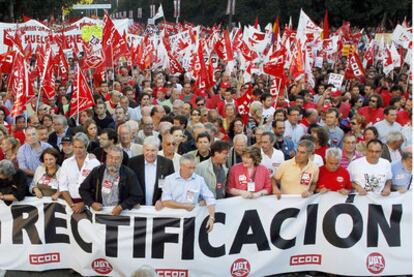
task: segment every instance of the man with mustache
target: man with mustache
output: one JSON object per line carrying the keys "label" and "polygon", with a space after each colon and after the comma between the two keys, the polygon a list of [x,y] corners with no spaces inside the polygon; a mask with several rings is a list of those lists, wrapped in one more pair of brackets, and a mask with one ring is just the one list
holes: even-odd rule
{"label": "man with mustache", "polygon": [[85,204],[96,211],[100,211],[104,207],[109,206],[113,206],[112,215],[119,215],[123,209],[131,209],[135,207],[139,207],[138,203],[144,199],[143,192],[139,183],[139,181],[134,172],[129,168],[123,165],[122,166],[123,150],[118,146],[111,146],[107,153],[106,164],[100,166],[93,169],[86,179],[84,180],[79,189],[79,192]]}

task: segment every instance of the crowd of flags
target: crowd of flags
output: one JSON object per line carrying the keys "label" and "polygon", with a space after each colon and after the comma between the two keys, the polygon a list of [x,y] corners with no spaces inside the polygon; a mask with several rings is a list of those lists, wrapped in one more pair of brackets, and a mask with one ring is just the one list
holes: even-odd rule
{"label": "crowd of flags", "polygon": [[[270,74],[270,91],[276,99],[295,80],[304,80],[309,90],[313,90],[315,83],[312,68],[321,67],[323,62],[333,65],[343,57],[344,49],[348,48],[345,76],[346,80],[357,80],[363,77],[367,66],[382,62],[385,74],[392,74],[394,68],[400,67],[406,62],[411,68],[412,29],[404,23],[393,30],[391,42],[376,38],[362,29],[352,29],[349,22],[345,22],[334,32],[330,32],[327,10],[321,27],[315,23],[301,10],[297,29],[293,28],[291,21],[285,25],[282,32],[278,17],[263,28],[258,23],[258,19],[253,25],[241,26],[240,24],[231,30],[218,24],[209,27],[184,23],[159,22],[156,28],[135,23],[129,27],[128,32],[120,33],[115,26],[110,14],[104,13],[102,39],[98,41],[95,36],[89,41],[83,41],[80,48],[77,43],[69,45],[65,38],[63,26],[61,33],[45,44],[38,44],[35,50],[29,43],[23,48],[18,29],[14,35],[4,33],[4,43],[10,47],[7,53],[0,55],[0,73],[8,75],[8,92],[13,94],[14,102],[12,115],[24,113],[25,104],[34,94],[33,86],[38,88],[38,97],[45,102],[56,96],[54,83],[58,77],[64,85],[68,81],[70,68],[65,54],[69,49],[73,54],[76,66],[71,87],[72,96],[69,116],[74,116],[93,105],[92,90],[105,80],[107,69],[113,69],[115,73],[121,64],[143,70],[164,70],[171,74],[187,74],[194,82],[193,90],[197,95],[208,97],[211,93],[211,88],[216,85],[215,72],[224,70],[229,74],[236,77],[239,86],[252,82],[253,74]],[[246,117],[251,99],[251,88],[242,95],[238,95],[239,112]],[[152,18],[163,18],[162,5]],[[35,55],[35,66],[30,66],[30,59]],[[175,0],[177,7],[179,17],[179,0]],[[230,0],[229,13],[234,8]],[[130,37],[136,38],[138,42],[131,42]]]}

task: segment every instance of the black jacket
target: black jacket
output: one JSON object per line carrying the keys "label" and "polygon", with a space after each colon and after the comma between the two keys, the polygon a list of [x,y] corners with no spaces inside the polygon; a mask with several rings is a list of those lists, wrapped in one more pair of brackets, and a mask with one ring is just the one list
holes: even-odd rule
{"label": "black jacket", "polygon": [[[154,193],[152,201],[152,205],[155,205],[156,201],[161,198],[162,190],[158,186],[158,180],[162,177],[164,178],[174,173],[174,166],[172,161],[166,158],[161,156],[157,156],[157,160],[156,177],[154,188]],[[139,155],[129,159],[128,166],[130,168],[134,171],[137,176],[143,192],[144,197],[140,203],[141,205],[145,205],[146,202],[145,197],[146,188],[145,190],[145,162],[144,155]]]}
{"label": "black jacket", "polygon": [[[56,132],[54,131],[49,135],[48,142],[51,145],[56,149],[59,151],[60,151],[59,145],[57,144],[57,140],[58,141]],[[67,136],[71,137],[73,135],[73,131],[72,128],[69,127],[66,131],[65,136]]]}
{"label": "black jacket", "polygon": [[[141,186],[134,172],[129,168],[121,164],[120,171],[120,178],[118,186],[119,192],[119,200],[118,204],[121,205],[122,209],[132,209],[136,204],[141,203],[144,196]],[[82,183],[80,186],[79,191],[82,199],[87,206],[91,206],[95,202],[102,203],[102,182],[106,166],[107,165],[100,165],[102,166],[95,167],[88,176]]]}

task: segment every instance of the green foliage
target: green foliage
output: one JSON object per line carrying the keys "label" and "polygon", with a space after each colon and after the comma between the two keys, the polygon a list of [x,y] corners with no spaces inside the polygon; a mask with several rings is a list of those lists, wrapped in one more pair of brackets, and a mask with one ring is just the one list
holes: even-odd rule
{"label": "green foliage", "polygon": [[[325,9],[328,8],[330,26],[340,26],[343,20],[351,21],[351,25],[366,26],[377,26],[384,22],[386,27],[392,28],[397,22],[401,22],[406,15],[410,21],[412,17],[411,0],[402,0],[397,2],[386,0],[293,0],[286,1],[265,0],[236,0],[236,13],[233,17],[233,22],[244,24],[253,24],[257,16],[262,27],[269,22],[274,22],[276,15],[280,17],[281,24],[287,24],[291,15],[292,21],[296,27],[301,7],[317,24],[323,21]],[[216,23],[228,24],[229,20],[225,13],[228,0],[181,0],[181,21],[186,21],[198,24],[212,25]],[[59,17],[62,12],[62,7],[67,8],[79,2],[91,2],[91,0],[7,0],[1,4],[6,8],[10,1],[15,3],[14,12],[16,18],[26,15],[33,18],[44,19],[52,15]],[[133,10],[135,15],[138,7],[142,7],[145,22],[149,15],[149,5],[154,3],[158,7],[162,2],[167,21],[174,21],[173,14],[173,0],[94,0],[93,3],[112,3],[112,12]]]}
{"label": "green foliage", "polygon": [[[328,9],[330,25],[339,27],[344,20],[350,21],[351,25],[368,26],[379,26],[384,19],[384,13],[386,13],[385,23],[388,28],[404,19],[405,15],[410,21],[412,17],[411,8],[412,0],[402,0],[397,3],[387,0],[303,0],[276,1],[274,0],[236,0],[236,13],[233,17],[233,22],[244,24],[253,24],[257,16],[262,27],[269,22],[274,22],[276,15],[280,17],[281,24],[287,24],[289,20],[289,16],[292,16],[292,22],[296,27],[301,7],[317,24],[322,23],[326,7]],[[227,4],[227,0],[181,0],[181,19],[192,23],[210,25],[217,23],[228,24],[228,17],[225,13]],[[137,7],[143,7],[144,18],[148,17],[150,4],[155,4],[157,8],[162,2],[167,21],[174,21],[173,14],[173,1],[169,0],[139,0],[133,1],[119,0],[119,11],[132,9],[135,13]]]}

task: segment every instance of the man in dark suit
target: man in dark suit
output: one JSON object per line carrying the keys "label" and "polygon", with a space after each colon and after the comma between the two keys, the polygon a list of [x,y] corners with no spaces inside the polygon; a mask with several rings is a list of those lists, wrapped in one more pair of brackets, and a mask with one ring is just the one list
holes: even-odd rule
{"label": "man in dark suit", "polygon": [[55,115],[53,118],[53,126],[54,132],[52,132],[49,136],[48,143],[58,150],[59,151],[61,151],[60,147],[62,138],[66,136],[70,138],[73,134],[72,135],[72,130],[68,125],[67,118],[62,115]]}
{"label": "man in dark suit", "polygon": [[142,205],[147,205],[151,206],[154,205],[156,209],[161,209],[162,205],[160,200],[165,177],[174,173],[174,168],[173,163],[170,159],[157,155],[159,148],[160,142],[158,138],[154,136],[150,136],[145,138],[143,146],[143,150],[144,154],[129,159],[128,165],[136,174],[144,194],[144,200],[139,203]]}

